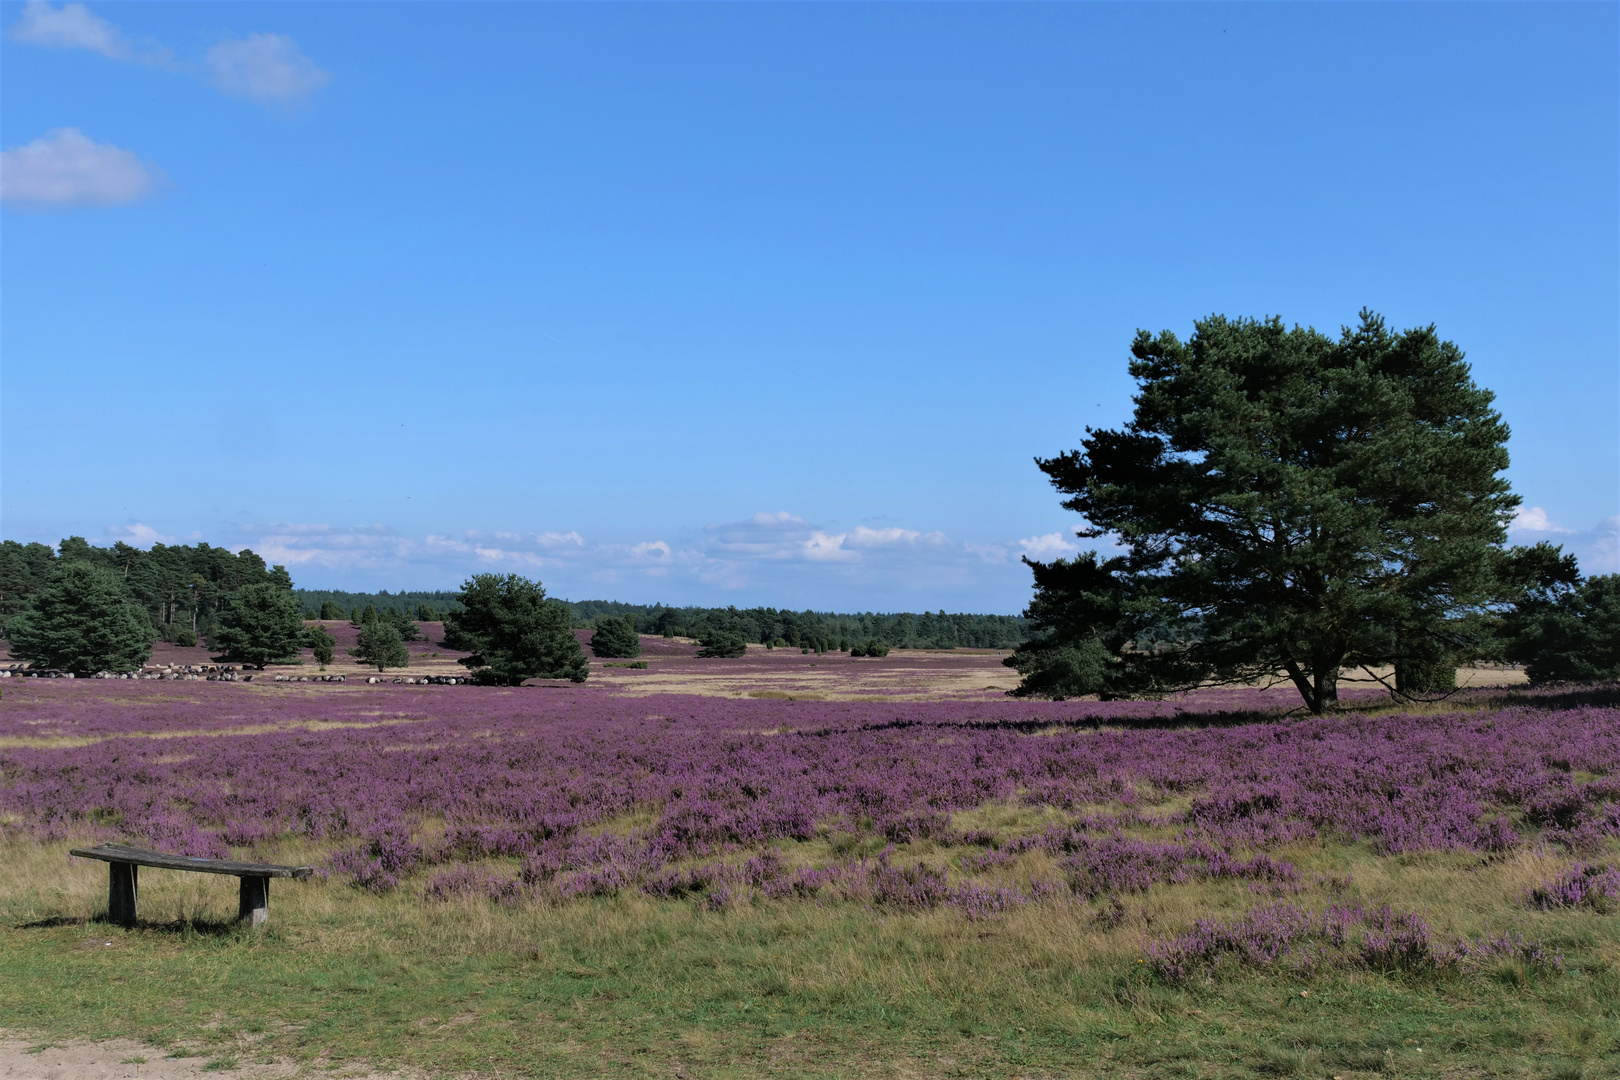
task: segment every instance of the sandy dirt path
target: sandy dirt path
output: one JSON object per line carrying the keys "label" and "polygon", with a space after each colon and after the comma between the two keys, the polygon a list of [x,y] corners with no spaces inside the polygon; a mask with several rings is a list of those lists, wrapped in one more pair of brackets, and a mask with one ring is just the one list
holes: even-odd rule
{"label": "sandy dirt path", "polygon": [[[0,1080],[208,1080],[216,1080],[223,1075],[237,1080],[268,1080],[298,1076],[300,1070],[293,1063],[260,1064],[243,1061],[226,1070],[205,1068],[219,1057],[218,1052],[181,1057],[169,1057],[171,1051],[124,1039],[98,1041],[37,1039],[15,1031],[0,1031]],[[416,1072],[384,1074],[357,1069],[341,1069],[334,1072],[320,1071],[320,1075],[352,1080],[423,1080],[424,1075]]]}

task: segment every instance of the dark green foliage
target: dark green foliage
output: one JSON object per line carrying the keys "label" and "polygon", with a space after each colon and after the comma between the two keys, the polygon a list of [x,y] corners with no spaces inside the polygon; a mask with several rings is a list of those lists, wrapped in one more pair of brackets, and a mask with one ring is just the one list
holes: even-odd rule
{"label": "dark green foliage", "polygon": [[639,656],[641,651],[640,638],[631,619],[622,617],[605,616],[599,619],[590,643],[594,656],[606,658],[633,658]]}
{"label": "dark green foliage", "polygon": [[418,604],[415,615],[417,621],[424,622],[430,622],[439,621],[440,617],[440,613],[432,604],[423,603]]}
{"label": "dark green foliage", "polygon": [[48,668],[56,668],[82,674],[103,671],[128,672],[136,670],[149,658],[154,634],[150,621],[113,572],[86,560],[57,565],[43,584],[33,593],[28,607],[8,620],[12,655]]}
{"label": "dark green foliage", "polygon": [[191,634],[212,628],[229,606],[237,590],[247,584],[269,582],[290,588],[290,578],[283,566],[267,567],[263,559],[248,549],[237,553],[221,547],[155,544],[148,552],[120,542],[108,548],[97,548],[78,536],[62,540],[60,557],[43,544],[0,543],[0,619],[22,609],[30,595],[41,587],[54,566],[73,561],[89,562],[112,572],[166,640],[173,640],[182,628]]}
{"label": "dark green foliage", "polygon": [[409,667],[409,654],[399,631],[392,621],[376,619],[362,625],[358,640],[357,647],[349,649],[348,653],[365,664],[375,666],[379,672],[389,667]]}
{"label": "dark green foliage", "polygon": [[542,584],[514,575],[479,574],[468,580],[457,598],[463,610],[446,617],[446,646],[470,650],[474,654],[460,660],[480,682],[501,685],[516,685],[528,678],[566,678],[583,683],[589,670],[582,648],[572,632],[572,613],[566,604],[547,599]]}
{"label": "dark green foliage", "polygon": [[261,668],[270,663],[296,663],[304,640],[305,628],[301,606],[288,587],[266,582],[245,586],[236,592],[230,609],[223,615],[221,628],[213,635],[212,645],[227,660]]}
{"label": "dark green foliage", "polygon": [[167,640],[182,648],[193,648],[198,644],[198,636],[196,632],[182,624],[171,624]]}
{"label": "dark green foliage", "polygon": [[1037,463],[1095,531],[1082,535],[1118,537],[1126,553],[1101,563],[1082,559],[1036,566],[1037,599],[1029,611],[1035,633],[1010,662],[1026,675],[1025,693],[1160,693],[1210,680],[1244,681],[1286,672],[1313,713],[1334,706],[1341,668],[1401,663],[1416,683],[1443,681],[1442,666],[1484,651],[1490,641],[1489,612],[1515,594],[1502,574],[1506,523],[1518,501],[1505,481],[1507,429],[1456,347],[1425,327],[1393,335],[1376,315],[1363,311],[1360,325],[1335,339],[1279,321],[1203,319],[1189,342],[1139,332],[1130,369],[1139,386],[1134,417],[1123,430],[1089,430],[1081,448]]}
{"label": "dark green foliage", "polygon": [[705,658],[740,658],[746,654],[747,641],[740,633],[718,629],[709,629],[698,639],[702,647],[696,655]]}
{"label": "dark green foliage", "polygon": [[851,647],[849,651],[852,657],[868,657],[879,658],[887,656],[890,650],[888,645],[874,638],[870,638],[865,641]]}
{"label": "dark green foliage", "polygon": [[1508,620],[1508,658],[1523,663],[1532,682],[1584,682],[1620,679],[1620,574],[1597,575],[1577,585],[1540,590],[1522,602]]}
{"label": "dark green foliage", "polygon": [[369,617],[363,613],[362,624],[373,621],[389,624],[400,636],[402,641],[408,642],[423,639],[416,624],[408,613],[387,607],[378,612],[368,606]]}
{"label": "dark green foliage", "polygon": [[359,613],[357,618],[351,621],[351,626],[362,627],[376,620],[377,616],[376,608],[368,602]]}
{"label": "dark green foliage", "polygon": [[305,628],[304,643],[312,649],[314,658],[322,669],[332,663],[336,641],[335,637],[319,624]]}
{"label": "dark green foliage", "polygon": [[892,647],[926,649],[959,647],[1006,648],[1025,640],[1025,620],[1019,616],[932,613],[844,614],[808,611],[796,612],[771,608],[673,608],[662,605],[637,605],[595,600],[574,602],[576,625],[590,625],[606,614],[631,618],[640,634],[701,637],[710,630],[724,630],[742,635],[745,641],[771,645],[831,649],[833,642],[879,639]]}
{"label": "dark green foliage", "polygon": [[[460,609],[454,591],[422,590],[383,591],[372,593],[366,593],[324,589],[297,589],[298,598],[305,608],[323,609],[328,602],[340,609],[336,618],[352,617],[351,613],[357,612],[369,603],[376,611],[393,610],[412,616],[418,621],[438,621],[445,612]],[[425,607],[434,613],[431,619],[421,613]]]}
{"label": "dark green foliage", "polygon": [[322,620],[342,620],[345,616],[343,608],[334,600],[328,599],[320,602],[318,618]]}

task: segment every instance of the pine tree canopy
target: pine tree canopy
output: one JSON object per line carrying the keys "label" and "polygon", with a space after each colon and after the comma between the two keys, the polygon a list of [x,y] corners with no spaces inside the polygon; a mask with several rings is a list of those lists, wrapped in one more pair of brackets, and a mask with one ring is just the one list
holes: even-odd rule
{"label": "pine tree canopy", "polygon": [[566,678],[582,683],[588,675],[588,665],[579,642],[572,633],[572,611],[566,604],[547,599],[542,584],[514,575],[479,574],[466,581],[458,598],[464,610],[446,617],[446,643],[449,647],[470,649],[474,654],[457,661],[473,670],[476,681],[514,686],[529,678]]}
{"label": "pine tree canopy", "polygon": [[357,646],[347,651],[363,663],[375,666],[379,672],[389,667],[409,667],[409,653],[400,632],[392,621],[379,618],[364,624],[358,637]]}
{"label": "pine tree canopy", "polygon": [[593,655],[602,658],[633,658],[639,656],[641,651],[640,637],[631,618],[606,616],[598,620],[590,644]]}
{"label": "pine tree canopy", "polygon": [[297,663],[305,632],[302,608],[289,586],[271,582],[244,585],[232,599],[230,608],[223,615],[224,626],[214,636],[212,644],[228,660],[262,668],[269,663]]}
{"label": "pine tree canopy", "polygon": [[1313,713],[1334,705],[1341,669],[1359,665],[1431,670],[1476,652],[1487,633],[1488,613],[1514,596],[1503,543],[1517,501],[1506,480],[1508,429],[1456,346],[1426,327],[1392,334],[1378,316],[1367,311],[1336,340],[1309,328],[1217,315],[1197,323],[1191,340],[1139,332],[1130,369],[1138,384],[1133,420],[1119,430],[1088,430],[1080,448],[1037,463],[1091,528],[1081,536],[1115,538],[1121,553],[1034,564],[1036,596],[1028,612],[1035,634],[1008,662],[1025,676],[1019,692],[1045,695],[1162,693],[1213,681],[1246,681],[1286,674]]}
{"label": "pine tree canopy", "polygon": [[58,564],[43,587],[32,597],[28,608],[11,618],[8,626],[12,655],[44,666],[84,674],[101,671],[128,672],[136,670],[149,658],[155,634],[147,614],[133,599],[117,576],[106,568],[83,560]]}

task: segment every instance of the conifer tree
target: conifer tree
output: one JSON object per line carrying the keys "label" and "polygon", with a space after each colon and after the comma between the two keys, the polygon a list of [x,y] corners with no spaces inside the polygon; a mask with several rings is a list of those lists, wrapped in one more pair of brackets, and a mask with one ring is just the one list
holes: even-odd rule
{"label": "conifer tree", "polygon": [[47,667],[85,674],[101,671],[134,672],[149,658],[155,633],[146,612],[134,601],[112,571],[89,562],[77,561],[58,565],[24,611],[10,618],[8,625],[12,656]]}
{"label": "conifer tree", "polygon": [[1514,586],[1502,574],[1506,525],[1519,501],[1504,478],[1508,430],[1456,347],[1428,327],[1392,334],[1378,316],[1367,311],[1336,340],[1311,329],[1217,315],[1197,323],[1191,340],[1139,332],[1130,369],[1139,386],[1133,419],[1121,430],[1089,430],[1080,448],[1037,463],[1092,528],[1082,536],[1117,538],[1123,554],[1034,564],[1037,595],[1028,612],[1036,633],[1006,662],[1025,675],[1018,693],[1052,695],[1158,693],[1216,680],[1247,681],[1286,672],[1312,713],[1335,706],[1340,672],[1348,666],[1394,666],[1427,680],[1480,650],[1488,633],[1484,613],[1513,598]]}

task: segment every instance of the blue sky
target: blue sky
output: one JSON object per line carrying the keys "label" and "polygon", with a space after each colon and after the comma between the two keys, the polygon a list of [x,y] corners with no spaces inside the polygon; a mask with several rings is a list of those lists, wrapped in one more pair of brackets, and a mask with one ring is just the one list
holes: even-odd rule
{"label": "blue sky", "polygon": [[1513,539],[1564,541],[1591,571],[1620,569],[1620,219],[1620,9],[1612,4],[987,5],[61,4],[0,4],[0,137],[5,151],[0,229],[0,534],[11,540],[204,540],[260,550],[310,587],[451,587],[475,570],[519,570],[564,596],[851,609],[1020,610],[1030,589],[1019,555],[1066,551],[1075,524],[1032,463],[1129,414],[1128,345],[1136,329],[1187,331],[1204,314],[1271,315],[1333,331],[1367,304],[1401,327],[1431,323],[1463,347],[1513,427],[1511,479],[1527,506]]}

